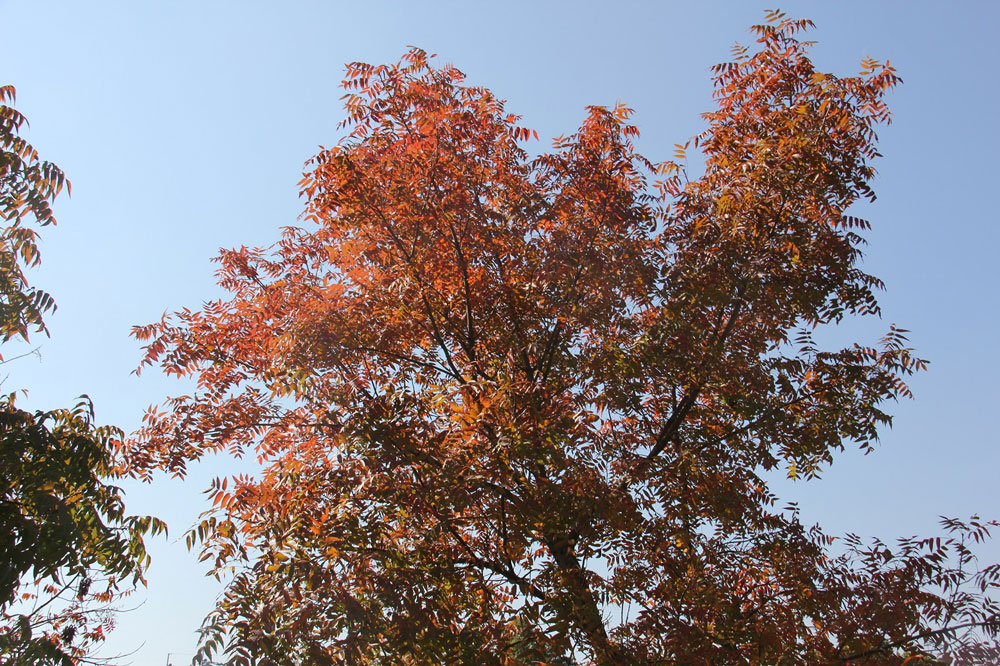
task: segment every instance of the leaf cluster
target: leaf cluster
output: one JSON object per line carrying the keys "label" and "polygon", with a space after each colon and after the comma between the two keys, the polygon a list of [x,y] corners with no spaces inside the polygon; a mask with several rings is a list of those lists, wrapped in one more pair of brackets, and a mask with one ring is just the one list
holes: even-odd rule
{"label": "leaf cluster", "polygon": [[54,301],[46,292],[30,286],[24,269],[37,265],[41,259],[37,244],[38,233],[31,225],[45,226],[56,222],[49,204],[64,187],[69,190],[71,185],[61,170],[53,164],[39,159],[37,152],[19,133],[27,123],[25,117],[14,108],[15,88],[0,85],[0,219],[4,223],[0,239],[0,333],[4,342],[16,336],[27,339],[31,328],[42,333],[46,331],[42,315],[55,309]]}
{"label": "leaf cluster", "polygon": [[[143,572],[149,561],[142,536],[166,531],[162,522],[154,518],[125,515],[122,492],[105,480],[114,474],[111,455],[122,434],[115,428],[94,426],[91,402],[85,399],[73,409],[31,413],[17,408],[9,396],[0,406],[0,556],[0,662],[24,664],[70,664],[87,654],[92,645],[102,639],[109,625],[108,618],[88,610],[88,604],[108,605],[122,589],[143,582]],[[99,616],[96,626],[87,626],[91,615]]]}

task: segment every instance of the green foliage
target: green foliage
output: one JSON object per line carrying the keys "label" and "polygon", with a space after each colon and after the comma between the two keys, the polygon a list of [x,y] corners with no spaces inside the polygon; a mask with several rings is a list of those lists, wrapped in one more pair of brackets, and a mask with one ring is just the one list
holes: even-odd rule
{"label": "green foliage", "polygon": [[[87,656],[113,624],[114,602],[145,581],[142,574],[149,562],[142,536],[167,530],[158,518],[126,516],[122,491],[105,480],[115,475],[115,453],[122,434],[118,428],[94,425],[92,404],[85,395],[73,409],[29,412],[16,407],[13,394],[0,399],[0,664],[65,665],[93,661]],[[27,120],[13,107],[14,87],[0,87],[0,216],[5,224],[0,230],[0,337],[28,339],[30,329],[47,333],[42,316],[56,307],[48,294],[29,285],[25,270],[38,264],[37,232],[31,225],[44,226],[56,223],[49,204],[68,183],[61,169],[38,158],[36,150],[18,133]]]}
{"label": "green foliage", "polygon": [[13,107],[15,92],[14,86],[0,86],[0,216],[6,225],[0,232],[0,334],[5,342],[15,336],[27,339],[30,328],[46,332],[43,315],[55,309],[54,302],[48,294],[29,285],[23,269],[38,265],[40,258],[37,242],[37,230],[25,224],[33,221],[42,227],[56,222],[49,204],[65,186],[69,191],[70,185],[63,172],[51,162],[39,160],[37,152],[18,132],[27,122],[25,117]]}
{"label": "green foliage", "polygon": [[[73,409],[31,413],[17,408],[10,396],[0,403],[0,570],[0,622],[0,654],[16,657],[14,662],[34,664],[69,663],[86,652],[86,647],[102,638],[107,625],[103,618],[94,625],[89,621],[87,605],[112,602],[123,583],[130,585],[143,582],[143,571],[149,560],[142,538],[145,532],[165,532],[165,525],[155,518],[126,516],[121,490],[104,481],[114,473],[112,452],[122,433],[116,428],[94,426],[91,402],[85,398]],[[28,602],[43,603],[53,598],[59,600],[57,617],[26,609]],[[34,588],[23,585],[24,579],[43,582]],[[18,600],[17,612],[7,611]]]}
{"label": "green foliage", "polygon": [[37,578],[59,579],[61,568],[72,574],[82,574],[90,566],[98,565],[108,574],[120,579],[141,579],[141,566],[147,559],[140,534],[152,527],[154,532],[163,529],[158,520],[126,516],[120,489],[104,483],[104,478],[113,474],[111,455],[114,443],[120,440],[121,432],[113,427],[94,427],[91,403],[85,398],[74,409],[31,413],[16,408],[10,397],[0,404],[0,465],[3,471],[0,480],[0,548],[4,562],[0,571],[0,601],[6,604],[13,600],[19,579],[30,572]]}

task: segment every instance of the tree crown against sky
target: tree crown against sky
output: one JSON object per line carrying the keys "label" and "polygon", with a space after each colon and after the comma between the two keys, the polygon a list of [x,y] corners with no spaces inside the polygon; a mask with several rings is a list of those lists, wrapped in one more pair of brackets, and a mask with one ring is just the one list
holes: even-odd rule
{"label": "tree crown against sky", "polygon": [[[95,425],[91,401],[83,395],[74,408],[29,412],[15,406],[15,392],[0,397],[0,665],[41,666],[88,663],[114,623],[114,604],[144,580],[143,574],[149,561],[142,535],[166,530],[158,519],[126,515],[122,490],[107,481],[118,472],[114,456],[123,436],[118,428]],[[55,309],[53,298],[30,284],[26,271],[40,262],[37,227],[56,224],[50,204],[69,182],[58,166],[40,159],[35,148],[21,135],[27,120],[14,106],[15,88],[3,85],[0,90],[0,330],[3,342],[28,339],[31,332],[47,333],[43,316]]]}
{"label": "tree crown against sky", "polygon": [[557,141],[553,151],[531,159],[519,143],[531,136],[488,90],[464,86],[462,74],[414,49],[395,66],[348,65],[346,140],[317,156],[303,182],[309,229],[290,228],[272,249],[223,251],[218,276],[231,297],[135,330],[148,344],[145,362],[197,380],[197,391],[150,412],[130,452],[136,474],[160,468],[182,475],[188,462],[212,451],[255,452],[265,468],[259,476],[219,480],[212,489],[214,511],[192,534],[221,573],[235,566],[235,576],[205,628],[205,652],[226,649],[233,662],[320,663],[557,663],[577,658],[599,663],[926,663],[945,653],[984,664],[994,657],[996,567],[975,570],[967,542],[983,538],[988,524],[950,522],[948,539],[865,545],[849,537],[841,546],[778,508],[761,473],[785,463],[793,473],[811,477],[848,441],[868,448],[889,421],[883,403],[909,394],[903,379],[923,366],[894,327],[878,345],[821,350],[810,331],[848,316],[877,314],[879,281],[858,267],[866,223],[847,210],[871,192],[876,127],[890,119],[882,97],[898,80],[890,66],[869,60],[857,78],[815,72],[799,34],[808,24],[775,14],[757,30],[759,46],[716,68],[717,109],[706,116],[710,128],[681,150],[702,150],[705,174],[690,180],[678,162],[651,163],[633,150],[629,108],[592,107],[580,130]]}

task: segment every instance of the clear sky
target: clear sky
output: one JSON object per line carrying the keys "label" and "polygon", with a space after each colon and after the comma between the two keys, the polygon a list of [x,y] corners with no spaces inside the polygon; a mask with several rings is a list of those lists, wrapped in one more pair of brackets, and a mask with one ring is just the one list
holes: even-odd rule
{"label": "clear sky", "polygon": [[[93,397],[99,420],[133,430],[146,406],[183,389],[154,374],[132,377],[140,349],[128,336],[131,325],[158,319],[164,310],[197,305],[218,295],[210,260],[220,246],[268,244],[302,211],[296,188],[306,158],[337,141],[344,61],[394,62],[412,43],[465,70],[473,83],[490,87],[543,138],[539,148],[578,127],[586,105],[624,102],[636,108],[643,152],[659,160],[702,127],[698,113],[711,109],[710,66],[726,59],[734,41],[751,42],[746,26],[764,19],[762,2],[233,2],[211,1],[139,2],[0,0],[0,83],[16,85],[19,107],[32,122],[28,137],[44,157],[59,164],[73,181],[73,196],[57,201],[58,227],[43,230],[43,266],[34,277],[60,304],[38,358],[30,357],[3,366],[3,391],[29,388],[28,405],[45,408],[70,405],[81,392]],[[872,343],[892,321],[912,331],[911,342],[932,365],[913,382],[916,400],[893,407],[898,421],[876,453],[866,457],[848,451],[820,482],[780,486],[783,495],[800,500],[804,516],[831,531],[884,536],[936,533],[938,515],[999,517],[995,418],[997,361],[997,157],[999,153],[996,35],[1000,33],[1000,3],[866,2],[783,2],[782,10],[817,22],[815,61],[831,72],[853,75],[866,55],[893,61],[906,83],[890,97],[896,121],[882,133],[876,203],[859,211],[874,222],[866,268],[887,282],[883,321],[853,326],[843,333]],[[179,538],[205,506],[201,493],[212,476],[237,469],[230,460],[200,464],[185,483],[160,478],[148,486],[127,485],[130,511],[156,514],[169,522],[172,536],[152,543],[153,565],[141,607],[123,616],[106,652],[130,652],[136,666],[182,663],[193,653],[196,629],[219,589]]]}

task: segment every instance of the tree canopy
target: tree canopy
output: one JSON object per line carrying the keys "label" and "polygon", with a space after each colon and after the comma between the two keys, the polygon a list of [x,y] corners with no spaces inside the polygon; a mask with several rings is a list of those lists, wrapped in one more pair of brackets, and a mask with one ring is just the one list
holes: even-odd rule
{"label": "tree canopy", "polygon": [[[859,266],[867,223],[849,212],[858,199],[870,199],[878,127],[891,119],[883,97],[900,81],[890,64],[867,59],[859,76],[817,72],[799,35],[811,25],[774,12],[754,30],[759,42],[713,70],[716,102],[705,131],[678,149],[677,159],[654,163],[636,152],[629,107],[590,107],[581,127],[535,158],[522,145],[534,135],[490,90],[465,85],[463,73],[413,48],[395,65],[347,65],[345,139],[314,157],[301,183],[307,228],[289,227],[272,248],[223,250],[217,277],[230,296],[134,329],[147,346],[143,363],[198,382],[196,391],[151,409],[128,449],[132,472],[149,478],[156,469],[183,476],[189,463],[216,451],[258,457],[261,473],[218,479],[210,490],[212,510],[188,536],[229,585],[203,629],[203,655],[224,654],[232,664],[867,664],[995,663],[998,566],[978,567],[969,545],[987,537],[991,523],[948,521],[944,538],[866,543],[851,535],[837,540],[780,507],[765,473],[783,465],[795,476],[813,478],[848,443],[869,449],[890,420],[885,403],[910,395],[904,379],[925,366],[895,326],[876,344],[824,350],[812,334],[849,316],[877,316],[880,281]],[[681,164],[689,149],[702,152],[705,171],[690,175]]]}
{"label": "tree canopy", "polygon": [[[95,425],[92,404],[85,395],[74,408],[29,412],[16,407],[14,392],[0,398],[0,664],[48,666],[87,663],[113,623],[114,603],[143,579],[148,560],[142,535],[166,530],[156,518],[127,516],[121,490],[107,482],[120,470],[115,458],[123,436],[118,428]],[[3,85],[0,89],[0,238],[0,335],[5,343],[13,338],[27,340],[31,332],[47,332],[43,316],[55,308],[52,297],[30,284],[25,271],[40,261],[37,227],[56,223],[49,203],[70,183],[54,164],[40,160],[36,150],[19,134],[27,119],[14,108],[15,88]]]}

